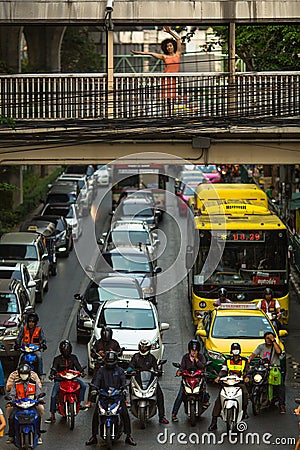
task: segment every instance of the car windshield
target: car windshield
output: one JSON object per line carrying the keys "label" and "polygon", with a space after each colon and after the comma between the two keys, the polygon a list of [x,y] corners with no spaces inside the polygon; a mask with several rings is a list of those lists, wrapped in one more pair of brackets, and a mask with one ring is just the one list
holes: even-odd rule
{"label": "car windshield", "polygon": [[149,261],[143,253],[139,254],[138,253],[134,254],[109,253],[103,255],[108,264],[112,267],[112,269],[116,271],[122,272],[135,273],[133,272],[142,273],[150,273],[151,269]]}
{"label": "car windshield", "polygon": [[121,298],[131,298],[136,299],[140,298],[140,296],[138,290],[133,286],[127,286],[123,285],[117,286],[108,286],[102,287],[101,284],[98,288],[99,298],[100,296],[101,301],[103,301]]}
{"label": "car windshield", "polygon": [[154,215],[153,209],[149,207],[150,208],[145,208],[141,206],[143,205],[137,204],[128,204],[128,203],[122,205],[122,213],[124,216],[139,217],[150,217]]}
{"label": "car windshield", "polygon": [[36,248],[34,245],[6,244],[0,244],[0,258],[11,260],[38,260],[38,257]]}
{"label": "car windshield", "polygon": [[22,279],[21,272],[17,270],[12,270],[0,269],[0,279],[17,279],[21,281],[22,281]]}
{"label": "car windshield", "polygon": [[100,314],[97,326],[101,328],[104,326],[108,326],[113,329],[136,329],[134,330],[155,329],[155,320],[152,309],[122,308],[103,308]]}
{"label": "car windshield", "polygon": [[7,313],[19,313],[19,309],[17,299],[15,294],[10,294],[0,293],[0,314]]}
{"label": "car windshield", "polygon": [[194,195],[195,189],[195,187],[185,186],[185,187],[183,191],[183,195],[187,196],[191,196]]}
{"label": "car windshield", "polygon": [[197,166],[198,170],[200,170],[204,173],[216,173],[217,171],[217,167],[214,165],[209,165],[207,166],[203,165],[199,165]]}
{"label": "car windshield", "polygon": [[269,321],[266,317],[262,316],[252,316],[236,316],[216,317],[213,326],[211,334],[212,338],[232,339],[237,338],[253,339],[262,338],[267,331],[274,332],[274,331]]}
{"label": "car windshield", "polygon": [[142,244],[149,245],[150,243],[149,235],[147,231],[122,231],[115,230],[111,232],[110,240],[114,245],[121,244],[137,244],[141,243]]}

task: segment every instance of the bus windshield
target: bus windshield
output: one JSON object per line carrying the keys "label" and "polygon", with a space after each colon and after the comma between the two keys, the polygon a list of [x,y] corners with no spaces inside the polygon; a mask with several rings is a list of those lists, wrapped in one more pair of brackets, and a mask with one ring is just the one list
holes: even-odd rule
{"label": "bus windshield", "polygon": [[[222,285],[226,284],[235,285],[270,285],[284,284],[287,276],[287,260],[286,256],[287,238],[285,230],[272,230],[254,233],[245,232],[245,230],[236,230],[233,232],[227,232],[224,250],[216,268],[211,273],[205,281],[206,284]],[[194,269],[194,283],[197,284],[203,283],[203,277],[200,277],[205,262],[211,245],[216,245],[219,238],[218,234],[214,237],[210,231],[201,232],[199,250]]]}

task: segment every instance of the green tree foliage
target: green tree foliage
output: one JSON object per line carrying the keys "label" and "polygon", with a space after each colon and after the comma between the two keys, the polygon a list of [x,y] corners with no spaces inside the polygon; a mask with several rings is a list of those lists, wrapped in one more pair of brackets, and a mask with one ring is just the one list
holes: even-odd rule
{"label": "green tree foliage", "polygon": [[[300,70],[300,25],[253,25],[249,26],[243,25],[236,25],[236,53],[240,59],[245,62],[247,71],[255,71]],[[228,27],[222,26],[218,26],[213,28],[220,39],[220,43],[227,54],[228,47]]]}
{"label": "green tree foliage", "polygon": [[89,33],[90,29],[87,27],[72,26],[67,28],[63,39],[61,51],[61,60],[62,72],[80,73],[83,72],[99,72],[103,71],[103,59],[97,51],[96,45],[92,40]]}

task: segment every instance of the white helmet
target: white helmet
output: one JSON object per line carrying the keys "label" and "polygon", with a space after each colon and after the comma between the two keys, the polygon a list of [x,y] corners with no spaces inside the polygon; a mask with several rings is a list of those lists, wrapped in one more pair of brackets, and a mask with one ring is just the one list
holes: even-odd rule
{"label": "white helmet", "polygon": [[139,353],[143,356],[145,356],[150,353],[151,348],[151,344],[149,340],[145,339],[142,339],[139,343],[138,347],[139,349]]}

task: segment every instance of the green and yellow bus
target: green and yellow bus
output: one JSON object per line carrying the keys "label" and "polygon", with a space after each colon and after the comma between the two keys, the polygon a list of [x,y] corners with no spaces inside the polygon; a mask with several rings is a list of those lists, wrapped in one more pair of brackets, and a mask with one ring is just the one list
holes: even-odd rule
{"label": "green and yellow bus", "polygon": [[190,207],[193,212],[195,235],[193,245],[187,247],[186,265],[189,272],[188,276],[189,294],[194,325],[203,317],[204,311],[214,309],[213,303],[217,299],[220,287],[226,287],[228,294],[228,298],[234,302],[257,302],[263,298],[263,292],[266,287],[271,287],[281,306],[283,323],[288,323],[289,303],[288,233],[286,226],[268,206],[268,200],[266,194],[254,184],[203,184],[198,187],[194,196],[190,201]]}

